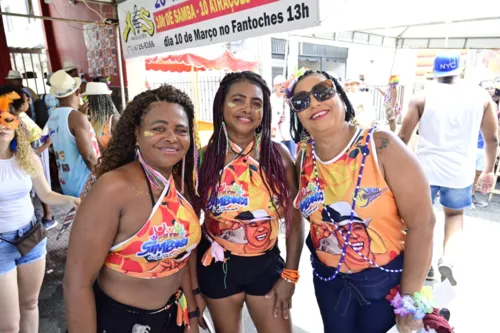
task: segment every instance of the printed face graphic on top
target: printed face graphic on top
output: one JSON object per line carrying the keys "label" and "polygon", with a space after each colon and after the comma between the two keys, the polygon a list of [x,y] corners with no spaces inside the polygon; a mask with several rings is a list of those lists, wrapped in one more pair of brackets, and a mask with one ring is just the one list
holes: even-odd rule
{"label": "printed face graphic on top", "polygon": [[[367,268],[371,266],[366,259],[376,262],[376,255],[372,250],[372,238],[376,237],[377,241],[381,241],[381,237],[373,230],[369,229],[371,219],[362,219],[355,211],[351,222],[351,206],[346,202],[338,202],[324,208],[322,212],[322,218],[325,223],[321,225],[315,225],[314,232],[313,242],[318,251],[325,252],[331,255],[341,255],[345,249],[345,265],[352,270],[356,270],[362,267]],[[346,239],[350,242],[346,245]]]}

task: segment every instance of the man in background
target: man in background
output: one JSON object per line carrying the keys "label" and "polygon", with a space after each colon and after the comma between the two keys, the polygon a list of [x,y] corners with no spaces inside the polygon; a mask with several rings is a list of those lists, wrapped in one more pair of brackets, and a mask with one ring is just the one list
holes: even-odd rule
{"label": "man in background", "polygon": [[[80,95],[84,93],[86,90],[87,81],[84,73],[80,73],[78,68],[73,62],[69,61],[68,62],[64,62],[63,67],[63,71],[64,71],[70,76],[74,78],[79,78],[81,83],[79,90]],[[83,98],[80,98],[80,104],[78,108],[79,111],[86,115],[88,114],[88,103],[83,100]]]}
{"label": "man in background", "polygon": [[[443,254],[439,260],[438,267],[442,280],[448,279],[453,286],[457,284],[453,271],[464,223],[464,210],[472,205],[472,189],[474,185],[475,166],[478,134],[481,130],[485,146],[485,161],[484,169],[478,179],[478,184],[483,194],[492,190],[494,176],[493,172],[498,141],[496,114],[491,96],[481,87],[460,80],[461,68],[459,54],[442,54],[435,57],[434,72],[437,82],[412,98],[399,135],[403,142],[408,143],[417,124],[419,125],[419,140],[416,152],[419,161],[431,185],[430,191],[433,203],[439,193],[445,216],[445,234],[443,246]],[[434,279],[434,269],[430,268],[428,279]]]}
{"label": "man in background", "polygon": [[77,77],[72,77],[63,70],[60,70],[52,75],[50,80],[51,88],[50,93],[56,97],[59,101],[59,107],[54,110],[50,116],[47,124],[50,137],[52,141],[57,162],[59,181],[64,194],[79,197],[90,174],[94,170],[100,153],[94,130],[87,118],[83,113],[77,111],[80,104],[80,91],[81,79]]}

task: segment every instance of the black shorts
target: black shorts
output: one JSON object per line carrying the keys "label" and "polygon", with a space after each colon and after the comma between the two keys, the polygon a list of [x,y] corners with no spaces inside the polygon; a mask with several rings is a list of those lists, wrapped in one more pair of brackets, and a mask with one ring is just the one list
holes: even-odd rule
{"label": "black shorts", "polygon": [[198,248],[198,261],[197,266],[198,280],[201,292],[210,299],[219,299],[228,297],[243,292],[250,295],[257,296],[264,296],[269,292],[280,277],[283,269],[285,265],[284,261],[280,255],[280,251],[277,245],[272,249],[262,255],[249,257],[233,255],[227,251],[225,252],[226,264],[213,260],[211,264],[206,267],[202,265],[201,260],[206,250],[210,247],[211,243],[203,236]]}
{"label": "black shorts", "polygon": [[136,308],[122,304],[114,300],[104,293],[97,283],[94,283],[94,290],[96,306],[97,322],[97,333],[184,333],[184,327],[176,325],[177,309],[176,298],[174,294],[166,305],[165,310],[161,309],[157,310],[145,310]]}

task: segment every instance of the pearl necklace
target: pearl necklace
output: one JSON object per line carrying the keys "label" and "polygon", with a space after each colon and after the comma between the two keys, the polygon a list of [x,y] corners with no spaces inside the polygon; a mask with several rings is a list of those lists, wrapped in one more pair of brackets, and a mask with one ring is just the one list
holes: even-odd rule
{"label": "pearl necklace", "polygon": [[[344,244],[339,262],[333,275],[329,277],[323,277],[317,273],[313,265],[313,272],[317,278],[326,282],[334,280],[340,272],[340,270],[345,260],[347,248],[349,246],[362,258],[372,266],[389,273],[398,273],[402,272],[402,269],[395,270],[382,267],[371,260],[355,249],[350,242],[350,238],[353,224],[357,198],[358,196],[367,155],[369,151],[369,145],[371,136],[375,128],[373,127],[368,132],[365,145],[362,149],[363,155],[353,199],[351,208],[350,221],[347,236],[342,235],[340,228],[330,214],[324,202],[324,195],[323,198],[323,208],[330,220],[329,222],[333,224],[335,228],[344,240]],[[319,176],[317,165],[315,147],[315,143],[313,140],[312,145],[312,153],[313,165],[317,190],[321,191]]]}

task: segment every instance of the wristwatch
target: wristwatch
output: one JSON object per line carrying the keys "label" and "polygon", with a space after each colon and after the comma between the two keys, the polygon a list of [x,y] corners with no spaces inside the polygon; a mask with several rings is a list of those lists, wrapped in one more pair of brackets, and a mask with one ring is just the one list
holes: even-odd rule
{"label": "wristwatch", "polygon": [[201,294],[201,291],[199,287],[196,288],[192,290],[193,296],[195,296]]}
{"label": "wristwatch", "polygon": [[198,308],[195,309],[197,310],[188,313],[188,317],[189,319],[198,318],[200,317],[200,309]]}

